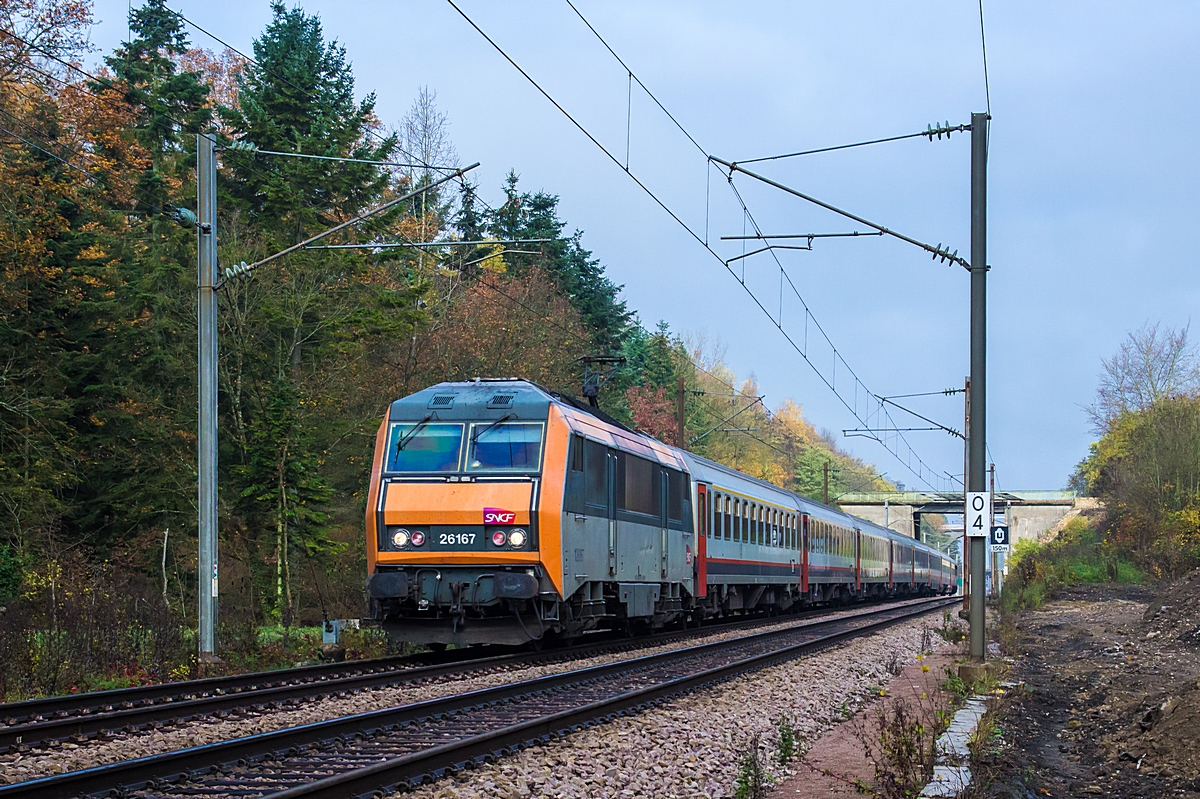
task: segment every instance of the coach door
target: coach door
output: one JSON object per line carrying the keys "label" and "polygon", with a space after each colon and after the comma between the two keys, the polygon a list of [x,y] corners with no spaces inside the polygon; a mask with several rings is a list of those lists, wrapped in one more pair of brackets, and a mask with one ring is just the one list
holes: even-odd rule
{"label": "coach door", "polygon": [[802,539],[801,544],[801,554],[802,572],[801,576],[802,584],[802,591],[806,593],[809,591],[809,517],[805,514],[801,516]]}
{"label": "coach door", "polygon": [[607,485],[608,551],[608,562],[609,574],[615,576],[617,572],[617,543],[616,500],[617,468],[618,456],[614,451],[608,450],[606,457]]}
{"label": "coach door", "polygon": [[855,528],[855,572],[856,590],[861,592],[862,588],[861,560],[862,562],[862,535],[861,530]]}
{"label": "coach door", "polygon": [[887,580],[888,588],[890,589],[894,587],[894,564],[895,548],[894,543],[890,539],[888,542],[888,569]]}
{"label": "coach door", "polygon": [[660,567],[661,574],[659,578],[665,581],[668,577],[669,551],[668,510],[669,495],[670,489],[668,473],[666,469],[659,469],[660,479]]}
{"label": "coach door", "polygon": [[708,485],[697,483],[696,523],[696,548],[693,572],[696,576],[695,590],[697,597],[705,597],[707,592],[707,538],[709,534],[708,507]]}

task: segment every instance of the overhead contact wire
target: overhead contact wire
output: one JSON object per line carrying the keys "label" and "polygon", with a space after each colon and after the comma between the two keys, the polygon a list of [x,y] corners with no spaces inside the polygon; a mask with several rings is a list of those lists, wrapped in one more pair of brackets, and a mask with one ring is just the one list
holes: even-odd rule
{"label": "overhead contact wire", "polygon": [[[811,365],[811,361],[791,336],[772,316],[769,311],[721,257],[705,243],[703,239],[632,172],[625,170],[620,160],[574,117],[469,16],[452,0],[447,0],[448,4],[516,70],[590,141],[598,148],[661,208],[730,272],[762,312],[776,327],[793,348]],[[836,390],[831,382],[814,366],[814,371],[820,379],[852,414],[866,425],[857,412]],[[900,461],[920,479],[925,480],[924,476],[912,467],[910,462]],[[698,149],[707,156],[706,152],[689,136]]]}

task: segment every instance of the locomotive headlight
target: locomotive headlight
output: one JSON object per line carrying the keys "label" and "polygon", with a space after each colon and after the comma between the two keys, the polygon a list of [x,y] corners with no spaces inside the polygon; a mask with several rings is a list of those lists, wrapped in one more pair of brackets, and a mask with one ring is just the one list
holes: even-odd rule
{"label": "locomotive headlight", "polygon": [[411,542],[414,547],[420,547],[425,541],[425,534],[420,531],[414,531],[411,535]]}
{"label": "locomotive headlight", "polygon": [[526,532],[522,529],[518,528],[513,530],[509,533],[508,540],[512,546],[517,547],[523,546],[527,538]]}
{"label": "locomotive headlight", "polygon": [[503,530],[496,530],[492,535],[492,542],[497,547],[503,547],[507,541],[507,536]]}
{"label": "locomotive headlight", "polygon": [[393,545],[398,548],[402,548],[408,545],[410,540],[410,533],[405,529],[399,529],[394,532],[392,536]]}

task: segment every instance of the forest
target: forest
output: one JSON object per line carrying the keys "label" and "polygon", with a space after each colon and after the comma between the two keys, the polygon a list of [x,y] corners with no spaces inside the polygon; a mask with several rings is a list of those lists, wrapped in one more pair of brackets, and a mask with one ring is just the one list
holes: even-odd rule
{"label": "forest", "polygon": [[[392,123],[377,117],[374,94],[357,90],[349,53],[326,34],[318,17],[278,2],[249,54],[200,48],[185,20],[159,0],[130,8],[128,40],[111,53],[94,54],[87,41],[92,12],[87,0],[0,0],[0,557],[0,693],[11,697],[190,675],[196,580],[196,229],[181,210],[196,208],[196,134],[214,134],[218,143],[218,258],[222,266],[257,260],[381,204],[432,184],[461,163],[433,88],[418,86],[409,113]],[[516,168],[490,192],[467,177],[428,189],[324,243],[397,246],[300,250],[219,290],[221,649],[253,666],[270,662],[271,632],[361,615],[365,560],[362,519],[374,433],[389,402],[438,381],[497,375],[524,377],[559,392],[578,395],[583,377],[578,358],[589,354],[623,355],[625,363],[601,391],[601,407],[628,425],[675,444],[678,380],[685,381],[688,445],[696,452],[809,496],[820,497],[824,465],[832,465],[830,495],[890,486],[872,467],[840,450],[831,434],[819,432],[791,399],[767,407],[754,381],[727,368],[719,341],[672,331],[665,322],[645,328],[549,191],[524,186]]]}

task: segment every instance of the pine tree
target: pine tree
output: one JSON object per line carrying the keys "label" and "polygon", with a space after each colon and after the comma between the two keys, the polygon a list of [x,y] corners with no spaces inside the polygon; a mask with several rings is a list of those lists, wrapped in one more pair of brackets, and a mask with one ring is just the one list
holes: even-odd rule
{"label": "pine tree", "polygon": [[583,317],[592,333],[593,343],[600,352],[619,353],[634,324],[632,316],[619,296],[621,288],[605,276],[603,267],[582,244],[582,231],[577,230],[570,236],[563,234],[567,224],[558,218],[558,197],[544,192],[523,193],[518,190],[519,177],[511,171],[506,178],[505,190],[506,200],[492,215],[488,229],[493,237],[503,239],[550,239],[546,243],[529,246],[542,250],[540,255],[507,255],[505,260],[517,270],[525,263],[536,263],[549,272]]}
{"label": "pine tree", "polygon": [[[334,42],[325,43],[319,18],[276,2],[272,6],[273,20],[254,44],[256,64],[249,64],[239,79],[240,108],[221,111],[235,134],[261,149],[370,160],[387,160],[397,147],[395,136],[372,141],[369,134],[376,125],[374,93],[357,103],[354,98],[354,77],[343,47]],[[255,164],[252,155],[229,153],[227,161],[234,168],[230,191],[254,217],[290,243],[301,238],[304,231],[313,231],[376,201],[389,187],[389,174],[376,165],[306,159],[275,158],[268,164]]]}
{"label": "pine tree", "polygon": [[201,132],[210,122],[212,112],[207,103],[210,88],[198,72],[178,71],[175,61],[188,50],[189,42],[181,19],[160,0],[147,0],[146,4],[129,12],[130,32],[136,35],[104,60],[125,89],[125,101],[139,112],[133,132],[141,145],[151,156],[151,165],[140,177],[142,211],[152,212],[152,204],[160,207],[167,204],[178,164],[177,160],[164,158],[168,153],[187,147],[186,135]]}
{"label": "pine tree", "polygon": [[335,492],[322,474],[311,427],[297,412],[303,401],[289,377],[279,374],[270,387],[261,416],[256,421],[250,445],[248,464],[235,470],[249,483],[241,492],[242,505],[248,516],[274,532],[274,547],[276,611],[284,622],[290,624],[294,610],[291,567],[292,553],[301,550],[310,555],[335,551],[339,548],[327,538],[329,515],[326,507]]}

